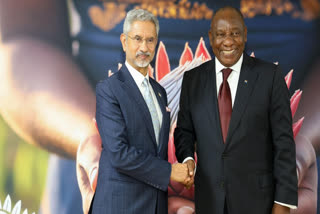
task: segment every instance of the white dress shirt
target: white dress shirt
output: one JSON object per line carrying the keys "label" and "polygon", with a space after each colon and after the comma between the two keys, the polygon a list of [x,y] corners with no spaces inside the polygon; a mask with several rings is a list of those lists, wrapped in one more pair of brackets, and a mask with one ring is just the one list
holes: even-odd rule
{"label": "white dress shirt", "polygon": [[[227,80],[228,81],[231,92],[232,104],[232,108],[234,103],[237,87],[240,74],[241,67],[243,60],[243,53],[240,58],[236,64],[231,67],[229,67],[233,70],[230,74]],[[220,86],[223,82],[223,78],[222,69],[227,68],[221,64],[217,58],[215,58],[215,63],[216,77],[216,81],[217,95],[218,97]],[[190,159],[194,161],[195,160],[191,157],[188,157],[184,159],[183,162],[184,163]],[[196,167],[195,170],[196,172]]]}
{"label": "white dress shirt", "polygon": [[[231,91],[232,107],[233,107],[237,89],[240,72],[243,60],[243,53],[240,58],[235,65],[234,65],[228,68],[232,69],[232,71],[229,76],[227,80],[229,84],[230,90]],[[216,78],[217,98],[218,96],[220,87],[223,81],[223,76],[222,69],[227,68],[221,64],[217,58],[215,58],[215,64]]]}
{"label": "white dress shirt", "polygon": [[162,122],[162,114],[157,98],[149,81],[149,77],[148,72],[146,76],[144,76],[138,71],[134,68],[126,61],[125,64],[128,69],[129,72],[133,78],[139,89],[143,97],[143,94],[142,89],[143,91],[142,84],[143,80],[146,78],[148,79],[148,83],[150,91],[151,91],[152,99],[155,105],[159,121],[161,128]]}
{"label": "white dress shirt", "polygon": [[[231,91],[232,107],[233,107],[237,90],[238,83],[240,75],[241,68],[243,60],[243,53],[240,58],[237,62],[237,63],[230,67],[228,67],[228,68],[232,69],[232,71],[229,76],[227,80],[229,84],[230,90]],[[223,78],[222,69],[227,68],[221,64],[217,58],[215,56],[215,61],[216,81],[217,95],[218,97],[220,86],[223,82]],[[274,201],[274,202],[283,206],[289,207],[291,209],[297,209],[297,206],[287,204],[276,201]],[[191,157],[188,157],[184,159],[183,163],[190,159],[195,160]]]}

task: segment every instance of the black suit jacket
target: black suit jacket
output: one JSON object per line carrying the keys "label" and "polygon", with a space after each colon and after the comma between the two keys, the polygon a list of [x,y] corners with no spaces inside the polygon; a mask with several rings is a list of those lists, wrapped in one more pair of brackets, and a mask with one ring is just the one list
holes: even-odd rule
{"label": "black suit jacket", "polygon": [[297,183],[295,153],[295,146],[292,129],[292,119],[290,105],[289,93],[279,66],[254,58],[244,54],[232,115],[225,145],[222,137],[219,118],[216,83],[215,63],[213,59],[190,71],[185,73],[182,85],[180,103],[180,110],[178,116],[177,126],[174,133],[177,159],[181,162],[188,156],[193,157],[195,149],[198,157],[197,169],[195,177],[195,194],[196,214],[208,213],[223,214],[225,199],[230,214],[270,214],[274,201],[293,205],[297,205]]}

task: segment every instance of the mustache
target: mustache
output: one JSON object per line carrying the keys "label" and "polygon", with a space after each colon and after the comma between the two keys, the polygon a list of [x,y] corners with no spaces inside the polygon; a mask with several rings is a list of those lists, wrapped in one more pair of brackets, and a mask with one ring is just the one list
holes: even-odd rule
{"label": "mustache", "polygon": [[149,52],[145,52],[139,51],[136,53],[136,57],[140,56],[141,55],[151,56],[151,53]]}

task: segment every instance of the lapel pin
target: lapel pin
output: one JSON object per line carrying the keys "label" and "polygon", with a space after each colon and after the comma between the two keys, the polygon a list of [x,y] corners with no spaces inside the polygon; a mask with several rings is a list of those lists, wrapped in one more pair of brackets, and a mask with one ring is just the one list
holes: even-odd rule
{"label": "lapel pin", "polygon": [[161,97],[160,91],[159,93],[158,91],[158,95]]}
{"label": "lapel pin", "polygon": [[246,80],[244,80],[244,83],[247,84],[249,82]]}

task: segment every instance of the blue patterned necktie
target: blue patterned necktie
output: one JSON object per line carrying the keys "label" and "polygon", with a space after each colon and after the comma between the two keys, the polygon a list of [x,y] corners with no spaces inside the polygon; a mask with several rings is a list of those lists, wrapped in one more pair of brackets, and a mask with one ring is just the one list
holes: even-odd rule
{"label": "blue patterned necktie", "polygon": [[153,127],[154,128],[157,145],[158,145],[160,128],[160,124],[158,115],[155,104],[153,101],[147,78],[145,78],[142,83],[142,86],[143,96],[147,105],[152,119]]}

